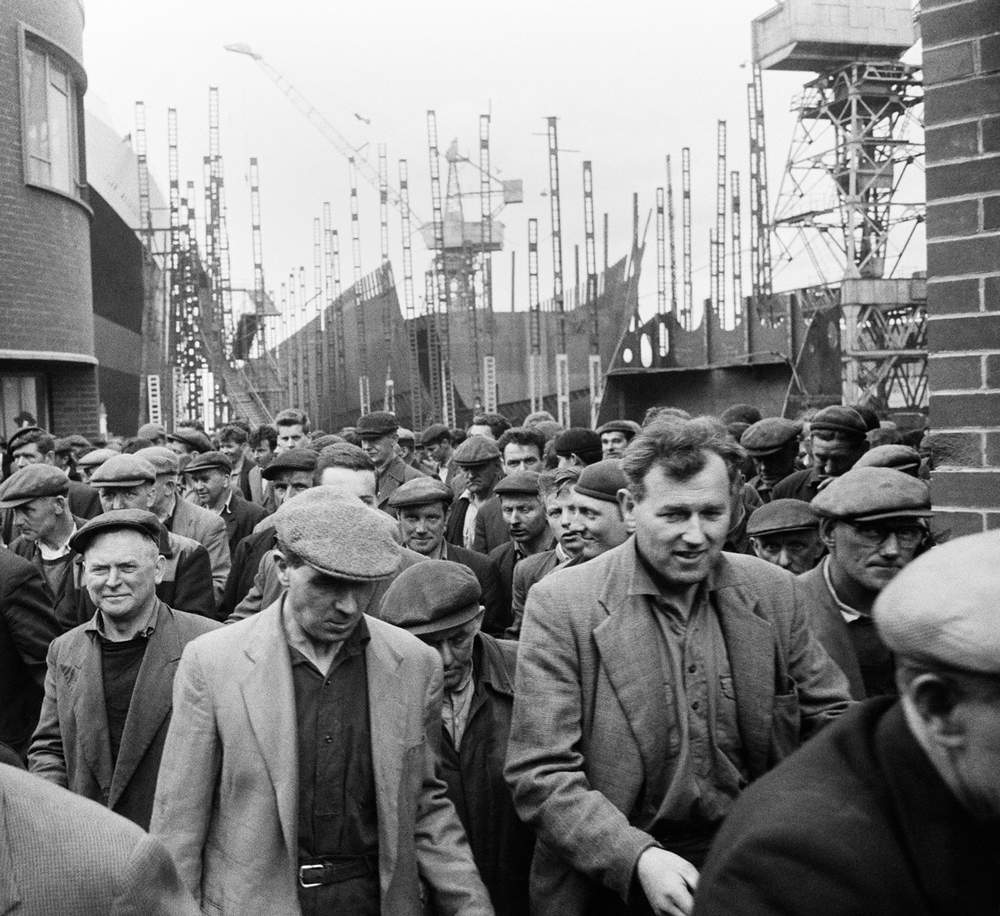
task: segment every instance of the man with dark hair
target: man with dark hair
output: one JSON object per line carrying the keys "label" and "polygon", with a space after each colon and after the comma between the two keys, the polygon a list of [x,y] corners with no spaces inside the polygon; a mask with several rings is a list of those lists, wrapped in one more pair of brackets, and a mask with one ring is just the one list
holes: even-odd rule
{"label": "man with dark hair", "polygon": [[421,439],[427,457],[436,463],[438,469],[437,475],[441,481],[451,486],[458,469],[452,462],[453,450],[451,430],[444,424],[432,424],[423,431]]}
{"label": "man with dark hair", "polygon": [[357,429],[362,441],[362,448],[375,468],[377,484],[377,508],[392,515],[389,500],[392,494],[402,483],[425,475],[403,462],[396,450],[398,440],[398,422],[395,414],[387,411],[375,411],[364,415],[358,419]]}
{"label": "man with dark hair", "polygon": [[276,454],[292,448],[300,448],[308,445],[308,437],[311,427],[308,416],[301,410],[294,408],[286,408],[275,415],[274,424],[276,431]]}
{"label": "man with dark hair", "polygon": [[542,468],[542,460],[545,447],[545,436],[533,427],[513,427],[503,432],[496,444],[501,453],[504,473],[509,475],[522,470],[539,472]]}
{"label": "man with dark hair", "polygon": [[472,422],[466,432],[467,436],[482,435],[497,440],[511,427],[510,421],[500,413],[481,413],[473,416]]}
{"label": "man with dark hair", "polygon": [[277,450],[277,430],[273,425],[263,424],[254,429],[249,436],[249,446],[253,453],[254,460],[262,470],[269,465]]}
{"label": "man with dark hair", "polygon": [[656,420],[634,439],[622,463],[628,483],[621,505],[636,535],[591,561],[552,573],[531,588],[521,631],[514,709],[506,772],[519,814],[539,835],[532,872],[532,910],[536,915],[689,913],[700,866],[718,827],[745,786],[849,706],[847,681],[810,632],[794,576],[755,558],[722,552],[743,453],[717,420],[706,418]]}
{"label": "man with dark hair", "polygon": [[240,425],[230,424],[219,430],[219,451],[227,457],[232,467],[231,474],[233,487],[247,500],[259,504],[263,501],[263,492],[261,484],[260,469],[250,453],[249,432]]}

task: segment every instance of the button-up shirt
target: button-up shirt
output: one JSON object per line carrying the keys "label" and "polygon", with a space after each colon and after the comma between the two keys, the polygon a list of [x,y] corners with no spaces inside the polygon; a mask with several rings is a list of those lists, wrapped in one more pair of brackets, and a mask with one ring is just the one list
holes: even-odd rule
{"label": "button-up shirt", "polygon": [[442,705],[442,720],[455,748],[459,749],[466,728],[474,694],[474,683],[472,666],[470,666],[463,681],[455,690],[446,693]]}

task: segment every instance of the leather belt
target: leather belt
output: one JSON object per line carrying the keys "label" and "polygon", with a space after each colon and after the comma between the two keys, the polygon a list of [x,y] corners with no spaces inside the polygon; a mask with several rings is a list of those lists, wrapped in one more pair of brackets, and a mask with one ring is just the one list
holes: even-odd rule
{"label": "leather belt", "polygon": [[299,859],[298,880],[301,887],[308,888],[334,884],[377,873],[377,857],[373,855],[355,855],[353,856],[331,856],[303,859]]}

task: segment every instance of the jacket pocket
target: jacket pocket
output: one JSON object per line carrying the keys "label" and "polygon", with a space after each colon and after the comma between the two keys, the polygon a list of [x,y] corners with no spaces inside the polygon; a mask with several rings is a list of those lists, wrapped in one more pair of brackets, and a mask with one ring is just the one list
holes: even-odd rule
{"label": "jacket pocket", "polygon": [[773,701],[772,724],[772,763],[779,761],[798,748],[800,741],[801,710],[799,705],[797,691],[793,686],[791,692],[776,694]]}

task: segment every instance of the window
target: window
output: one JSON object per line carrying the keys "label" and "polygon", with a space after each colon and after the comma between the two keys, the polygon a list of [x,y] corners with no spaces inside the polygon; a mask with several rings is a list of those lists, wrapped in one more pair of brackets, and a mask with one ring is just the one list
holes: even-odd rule
{"label": "window", "polygon": [[81,197],[79,121],[79,91],[76,79],[67,63],[27,35],[23,47],[23,115],[25,150],[25,179],[27,183],[54,189],[75,197]]}
{"label": "window", "polygon": [[41,374],[0,371],[0,439],[7,441],[24,422],[14,419],[27,411],[34,417],[37,425],[47,428],[49,422],[47,377]]}

